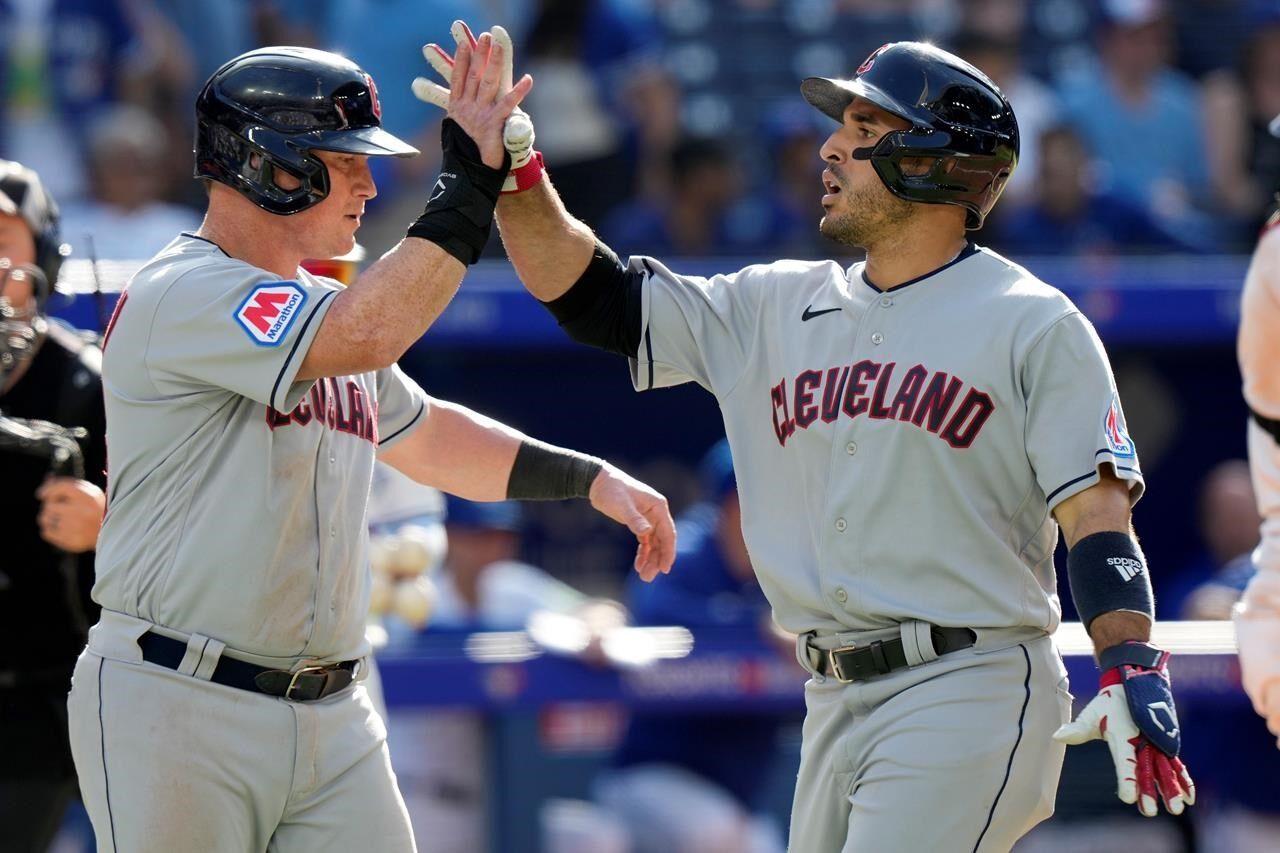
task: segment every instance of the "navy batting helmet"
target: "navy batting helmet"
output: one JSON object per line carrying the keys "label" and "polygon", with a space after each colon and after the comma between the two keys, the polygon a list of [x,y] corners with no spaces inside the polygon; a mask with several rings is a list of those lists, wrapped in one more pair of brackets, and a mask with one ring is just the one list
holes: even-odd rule
{"label": "navy batting helmet", "polygon": [[[909,128],[884,134],[874,147],[855,149],[853,158],[870,161],[885,185],[897,197],[914,202],[960,205],[967,209],[966,229],[978,229],[998,198],[1016,166],[1019,150],[1019,134],[1013,110],[999,88],[984,74],[960,58],[928,43],[900,42],[882,45],[863,62],[852,81],[812,77],[803,81],[801,91],[808,102],[838,122],[843,122],[844,111],[857,96],[911,123]],[[904,158],[934,158],[931,168],[923,174],[905,174],[901,165]]]}
{"label": "navy batting helmet", "polygon": [[[214,179],[235,189],[263,209],[282,216],[297,213],[319,203],[329,193],[329,175],[324,163],[310,152],[324,150],[379,156],[413,156],[419,151],[382,128],[380,106],[374,81],[352,61],[333,53],[298,47],[269,47],[248,52],[228,62],[211,76],[196,101],[195,177]],[[302,182],[296,190],[283,190],[273,178],[281,170]]]}

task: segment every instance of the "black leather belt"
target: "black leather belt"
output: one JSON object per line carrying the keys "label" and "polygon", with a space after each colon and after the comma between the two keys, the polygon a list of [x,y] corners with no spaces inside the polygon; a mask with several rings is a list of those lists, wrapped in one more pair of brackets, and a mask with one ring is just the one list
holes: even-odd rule
{"label": "black leather belt", "polygon": [[[314,701],[332,694],[348,686],[354,678],[358,661],[352,660],[330,665],[304,667],[296,671],[268,669],[222,655],[218,661],[209,680],[223,685],[284,698],[293,701]],[[145,661],[176,670],[187,653],[187,643],[149,631],[139,638],[138,643]]]}
{"label": "black leather belt", "polygon": [[[884,640],[878,640],[859,646],[848,646],[830,650],[822,650],[810,645],[811,658],[816,658],[815,670],[824,676],[829,675],[844,683],[862,681],[880,675],[884,675],[909,666],[901,637]],[[969,628],[945,628],[933,626],[930,633],[934,649],[939,656],[973,646],[976,641],[976,633]]]}

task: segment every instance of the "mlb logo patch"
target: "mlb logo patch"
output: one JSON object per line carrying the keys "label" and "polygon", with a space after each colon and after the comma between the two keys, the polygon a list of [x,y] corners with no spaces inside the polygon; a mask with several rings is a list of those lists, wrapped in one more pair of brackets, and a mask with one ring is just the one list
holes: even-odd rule
{"label": "mlb logo patch", "polygon": [[1104,435],[1107,447],[1115,457],[1133,458],[1136,454],[1133,442],[1129,435],[1120,410],[1118,399],[1114,397],[1104,417]]}
{"label": "mlb logo patch", "polygon": [[277,346],[301,312],[301,308],[306,300],[306,293],[300,285],[294,282],[281,282],[260,286],[254,289],[235,312],[235,318],[254,342],[261,346]]}

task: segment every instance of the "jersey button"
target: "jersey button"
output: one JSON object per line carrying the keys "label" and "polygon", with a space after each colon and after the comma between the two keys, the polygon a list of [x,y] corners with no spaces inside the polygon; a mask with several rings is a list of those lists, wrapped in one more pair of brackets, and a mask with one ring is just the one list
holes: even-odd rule
{"label": "jersey button", "polygon": [[846,520],[842,517],[835,519],[834,526],[837,532],[843,533],[847,529],[847,524]]}
{"label": "jersey button", "polygon": [[893,298],[884,295],[880,301],[880,305],[885,308],[890,308],[893,304]]}
{"label": "jersey button", "polygon": [[337,528],[332,525],[330,527],[330,534],[331,538],[336,538],[336,529]]}
{"label": "jersey button", "polygon": [[857,450],[857,446],[855,442],[851,441],[846,444],[846,451],[848,455],[852,455],[856,454]]}
{"label": "jersey button", "polygon": [[879,345],[884,341],[884,336],[879,332],[874,332],[871,336],[871,340],[874,345]]}
{"label": "jersey button", "polygon": [[332,464],[336,464],[336,456],[332,454],[329,458],[330,463]]}
{"label": "jersey button", "polygon": [[848,596],[846,590],[842,587],[837,587],[834,593],[834,596],[837,601],[842,604],[847,603]]}

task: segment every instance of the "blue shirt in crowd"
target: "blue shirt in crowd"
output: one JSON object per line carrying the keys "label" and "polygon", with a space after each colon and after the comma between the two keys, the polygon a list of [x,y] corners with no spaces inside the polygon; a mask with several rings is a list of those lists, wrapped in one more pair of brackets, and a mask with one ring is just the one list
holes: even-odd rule
{"label": "blue shirt in crowd", "polygon": [[[718,784],[748,808],[754,805],[769,779],[776,750],[776,737],[783,721],[772,715],[741,714],[635,713],[614,761],[620,767],[656,763],[676,765]],[[637,625],[685,625],[696,632],[698,628],[742,627],[745,637],[755,637],[770,608],[754,579],[744,583],[733,576],[719,550],[715,537],[716,507],[703,503],[686,514],[678,524],[678,550],[674,570],[655,584],[644,584],[631,579],[627,604]]]}
{"label": "blue shirt in crowd", "polygon": [[1104,168],[1103,183],[1108,190],[1160,215],[1155,197],[1159,185],[1164,182],[1180,183],[1193,193],[1203,190],[1207,183],[1206,156],[1203,141],[1203,120],[1199,110],[1199,98],[1193,82],[1177,72],[1165,71],[1154,79],[1146,104],[1136,108],[1121,101],[1105,74],[1096,66],[1071,77],[1062,88],[1061,96],[1071,124],[1081,133],[1093,158]]}

